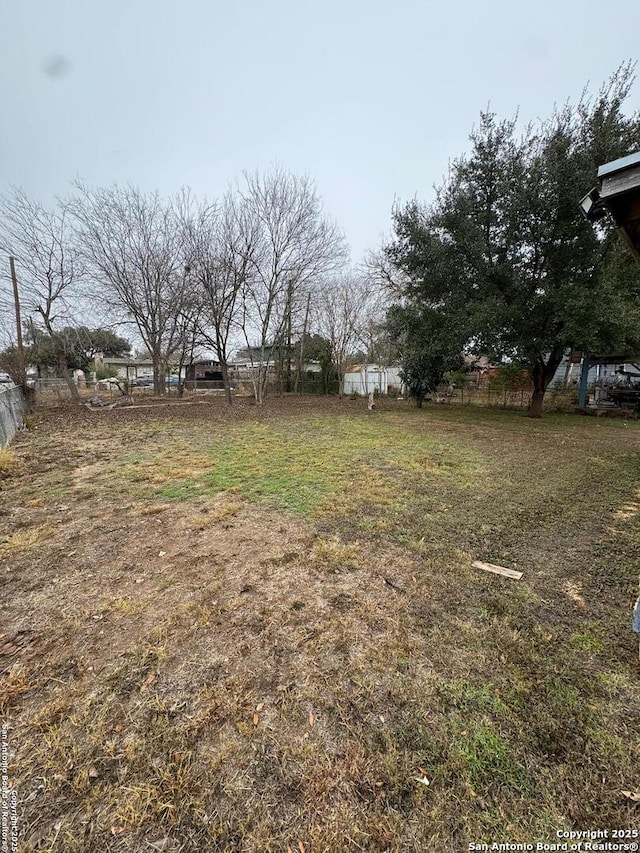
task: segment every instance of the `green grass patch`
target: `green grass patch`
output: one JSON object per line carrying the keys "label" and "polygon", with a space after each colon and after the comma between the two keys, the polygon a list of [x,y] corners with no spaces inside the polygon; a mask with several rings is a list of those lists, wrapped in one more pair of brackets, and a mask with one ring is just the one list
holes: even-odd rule
{"label": "green grass patch", "polygon": [[194,472],[177,464],[175,451],[167,450],[129,453],[119,475],[150,497],[178,500],[237,487],[245,498],[309,517],[329,507],[335,511],[335,499],[351,496],[357,501],[370,496],[378,506],[385,488],[396,502],[398,482],[417,477],[425,490],[435,481],[446,479],[450,488],[466,488],[470,478],[477,475],[483,465],[480,455],[452,440],[445,440],[440,436],[423,436],[418,439],[405,429],[388,423],[342,415],[332,419],[313,417],[298,422],[294,431],[288,423],[243,423],[205,440],[199,435],[198,447],[201,469]]}
{"label": "green grass patch", "polygon": [[496,793],[505,787],[508,791],[532,792],[532,781],[524,768],[514,756],[508,740],[500,735],[487,719],[467,720],[453,719],[451,726],[451,766],[460,777],[475,793]]}

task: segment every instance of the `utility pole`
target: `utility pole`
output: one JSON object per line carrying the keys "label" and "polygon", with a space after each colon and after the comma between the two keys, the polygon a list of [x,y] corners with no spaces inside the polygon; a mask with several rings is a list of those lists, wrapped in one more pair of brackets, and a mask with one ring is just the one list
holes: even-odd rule
{"label": "utility pole", "polygon": [[302,382],[304,366],[304,344],[307,333],[311,300],[311,292],[308,293],[305,316],[300,344],[298,365],[295,383],[295,393],[297,393],[299,386],[302,394],[303,390]]}
{"label": "utility pole", "polygon": [[291,363],[292,329],[292,312],[293,290],[293,280],[289,279],[287,290],[287,331],[286,352],[287,364],[285,390],[288,394],[291,390],[292,367]]}
{"label": "utility pole", "polygon": [[20,370],[23,388],[26,383],[26,366],[22,334],[19,296],[17,279],[15,269],[14,257],[10,255],[9,259],[11,276],[13,288],[16,323],[17,344],[20,360]]}

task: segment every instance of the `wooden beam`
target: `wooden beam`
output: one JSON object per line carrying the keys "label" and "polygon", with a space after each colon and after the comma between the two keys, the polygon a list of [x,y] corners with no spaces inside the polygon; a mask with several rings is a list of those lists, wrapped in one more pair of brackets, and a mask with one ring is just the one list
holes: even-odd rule
{"label": "wooden beam", "polygon": [[513,579],[518,580],[522,577],[522,572],[476,560],[472,564],[473,567]]}
{"label": "wooden beam", "polygon": [[614,196],[632,191],[640,187],[640,164],[636,166],[622,170],[611,175],[606,175],[602,177],[602,184],[600,193],[601,199],[608,199]]}

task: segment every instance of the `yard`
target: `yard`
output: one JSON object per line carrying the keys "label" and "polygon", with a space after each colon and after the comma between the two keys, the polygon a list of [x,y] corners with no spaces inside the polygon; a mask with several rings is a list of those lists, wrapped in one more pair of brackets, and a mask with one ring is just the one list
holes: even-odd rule
{"label": "yard", "polygon": [[[416,408],[393,400],[368,413],[365,400],[269,399],[262,410],[241,399],[228,412],[221,401],[147,405],[96,412],[62,407],[42,411],[13,444],[20,464],[0,479],[0,716],[8,723],[9,774],[19,802],[20,851],[299,851],[465,851],[472,842],[558,843],[557,830],[631,829],[640,823],[640,687],[636,637],[630,630],[632,605],[637,595],[640,548],[640,424],[556,414],[535,422],[515,412],[451,406]],[[523,571],[520,581],[483,573],[470,565],[477,558]]]}

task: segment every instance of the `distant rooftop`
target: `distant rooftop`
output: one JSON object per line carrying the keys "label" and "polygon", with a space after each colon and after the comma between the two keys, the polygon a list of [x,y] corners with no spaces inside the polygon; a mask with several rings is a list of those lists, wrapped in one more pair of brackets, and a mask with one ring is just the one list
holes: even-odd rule
{"label": "distant rooftop", "polygon": [[144,364],[151,364],[153,363],[151,358],[137,358],[132,356],[128,357],[121,357],[103,356],[102,361],[112,365],[131,365],[129,366]]}
{"label": "distant rooftop", "polygon": [[640,151],[634,153],[600,166],[598,170],[598,177],[601,178],[615,173],[636,165],[640,165]]}
{"label": "distant rooftop", "polygon": [[[139,366],[148,366],[153,365],[153,361],[151,358],[119,357],[103,356],[101,363],[114,366],[128,366],[132,367]],[[176,359],[173,358],[168,361],[168,364],[174,365],[178,363]]]}

